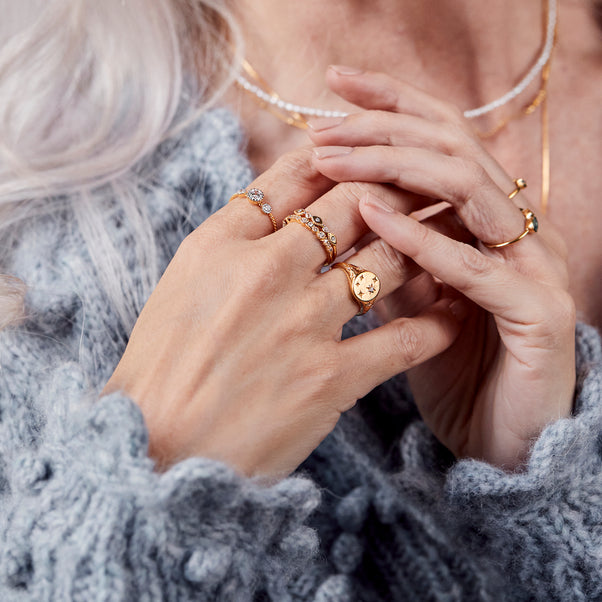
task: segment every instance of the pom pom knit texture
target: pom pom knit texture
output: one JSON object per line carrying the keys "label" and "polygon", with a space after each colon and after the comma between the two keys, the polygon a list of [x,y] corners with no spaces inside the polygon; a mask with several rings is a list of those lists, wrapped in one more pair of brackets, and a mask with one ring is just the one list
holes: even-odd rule
{"label": "pom pom knit texture", "polygon": [[[0,334],[0,600],[113,600],[260,600],[328,602],[387,600],[602,600],[602,363],[599,337],[591,328],[579,327],[577,337],[579,386],[574,417],[551,424],[534,443],[527,471],[512,475],[477,461],[454,462],[421,422],[402,378],[384,384],[342,417],[334,431],[292,476],[269,488],[238,476],[226,465],[203,458],[187,459],[164,474],[155,473],[147,454],[147,432],[138,406],[120,395],[94,399],[121,356],[128,337],[100,291],[81,238],[67,210],[31,221],[4,264],[30,286],[25,324]],[[233,117],[223,109],[207,114],[176,142],[166,143],[148,161],[155,175],[146,192],[163,270],[186,234],[253,177],[240,151],[240,131]],[[136,263],[126,223],[107,205],[106,223],[137,283],[146,281],[145,267]],[[365,328],[369,320],[351,322],[348,335]]]}

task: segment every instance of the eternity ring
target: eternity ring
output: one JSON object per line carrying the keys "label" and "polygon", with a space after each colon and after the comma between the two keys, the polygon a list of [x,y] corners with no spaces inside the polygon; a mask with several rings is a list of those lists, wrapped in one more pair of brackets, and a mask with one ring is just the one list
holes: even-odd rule
{"label": "eternity ring", "polygon": [[252,188],[248,190],[242,189],[230,197],[229,202],[236,198],[245,197],[250,203],[258,206],[262,212],[268,216],[271,220],[274,232],[278,231],[277,223],[272,213],[272,207],[268,202],[264,202],[264,192],[257,188]]}
{"label": "eternity ring", "polygon": [[355,265],[343,262],[332,264],[332,268],[341,268],[345,273],[349,283],[350,290],[353,300],[357,302],[360,308],[357,315],[362,315],[369,311],[373,306],[380,291],[380,280],[373,272],[359,268]]}
{"label": "eternity ring", "polygon": [[331,264],[336,259],[337,253],[337,238],[323,222],[320,217],[311,215],[306,209],[297,209],[294,213],[284,218],[283,225],[284,226],[292,222],[296,222],[302,225],[315,234],[318,240],[324,248],[326,253],[326,259],[324,266]]}
{"label": "eternity ring", "polygon": [[520,210],[524,216],[525,222],[525,226],[524,230],[520,235],[513,239],[502,243],[492,244],[482,243],[489,248],[499,248],[507,246],[520,240],[532,232],[535,233],[538,231],[538,221],[534,213],[529,208],[521,209]]}

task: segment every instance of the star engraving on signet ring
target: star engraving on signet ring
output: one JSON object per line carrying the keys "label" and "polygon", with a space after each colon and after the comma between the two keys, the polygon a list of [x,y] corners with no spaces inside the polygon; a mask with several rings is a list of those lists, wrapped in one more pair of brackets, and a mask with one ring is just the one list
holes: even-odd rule
{"label": "star engraving on signet ring", "polygon": [[363,303],[372,301],[377,297],[380,290],[380,280],[374,273],[367,271],[363,271],[355,277],[354,288],[353,286],[354,293],[357,299]]}

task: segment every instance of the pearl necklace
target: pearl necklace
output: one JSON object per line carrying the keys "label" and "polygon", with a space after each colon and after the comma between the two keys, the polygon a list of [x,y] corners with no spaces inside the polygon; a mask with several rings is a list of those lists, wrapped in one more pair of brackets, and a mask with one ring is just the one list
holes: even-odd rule
{"label": "pearl necklace", "polygon": [[[330,110],[294,104],[283,99],[274,91],[270,88],[248,61],[243,59],[242,67],[246,75],[238,74],[236,78],[237,84],[247,92],[255,96],[267,108],[272,110],[280,119],[284,119],[290,125],[303,128],[308,117],[346,117],[348,113],[340,111]],[[510,102],[523,92],[542,71],[544,67],[549,61],[554,45],[555,33],[557,18],[557,0],[548,0],[547,25],[544,46],[540,56],[533,66],[520,82],[504,95],[482,106],[464,112],[464,118],[472,119],[488,113]],[[258,83],[254,83],[247,78],[251,79]]]}

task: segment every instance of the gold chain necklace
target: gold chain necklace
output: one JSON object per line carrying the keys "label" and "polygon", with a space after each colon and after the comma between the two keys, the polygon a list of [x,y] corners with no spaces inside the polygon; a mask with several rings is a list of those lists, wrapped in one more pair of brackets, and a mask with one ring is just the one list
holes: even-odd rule
{"label": "gold chain necklace", "polygon": [[[554,3],[554,20],[552,44],[546,61],[542,68],[540,88],[531,101],[518,111],[504,118],[491,128],[483,132],[475,130],[477,135],[482,139],[492,138],[501,131],[512,121],[533,113],[541,105],[541,133],[542,145],[541,168],[541,192],[540,203],[542,214],[546,215],[548,210],[550,189],[550,165],[549,120],[547,99],[548,95],[548,85],[553,54],[557,43],[558,31],[555,1]],[[325,110],[301,106],[285,102],[269,85],[246,59],[242,59],[242,67],[246,75],[251,79],[252,83],[240,77],[235,82],[263,108],[288,125],[301,129],[307,129],[308,118],[319,117],[346,116],[345,112]],[[544,38],[544,45],[550,32],[546,30],[546,23],[549,29],[550,2],[555,0],[545,0],[543,4]]]}

